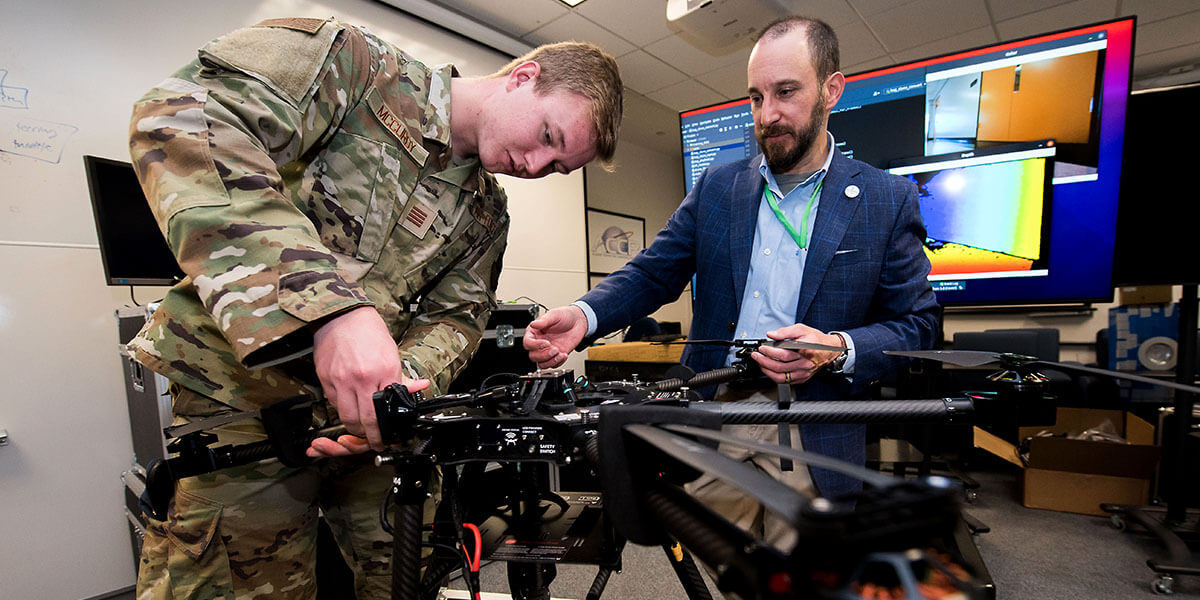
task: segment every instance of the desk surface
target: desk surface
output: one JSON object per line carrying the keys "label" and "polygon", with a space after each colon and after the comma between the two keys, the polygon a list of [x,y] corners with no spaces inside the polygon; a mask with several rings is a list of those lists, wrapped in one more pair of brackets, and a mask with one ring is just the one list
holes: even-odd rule
{"label": "desk surface", "polygon": [[647,342],[626,342],[625,343],[607,344],[588,347],[588,361],[638,362],[679,363],[684,344],[663,344]]}

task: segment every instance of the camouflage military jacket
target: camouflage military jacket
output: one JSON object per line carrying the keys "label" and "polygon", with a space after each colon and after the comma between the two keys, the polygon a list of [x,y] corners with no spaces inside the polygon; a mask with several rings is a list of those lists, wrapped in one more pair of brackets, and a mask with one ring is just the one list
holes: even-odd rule
{"label": "camouflage military jacket", "polygon": [[509,221],[504,193],[476,159],[456,162],[452,157],[449,112],[450,66],[431,69],[361,28],[315,19],[278,19],[230,33],[204,46],[195,60],[154,88],[135,104],[131,125],[131,156],[161,230],[188,277],[168,291],[155,314],[130,345],[139,361],[183,386],[240,409],[251,410],[291,396],[319,391],[311,359],[312,331],[324,318],[361,305],[375,305],[395,338],[406,375],[432,379],[432,393],[442,393],[478,346],[494,297]]}

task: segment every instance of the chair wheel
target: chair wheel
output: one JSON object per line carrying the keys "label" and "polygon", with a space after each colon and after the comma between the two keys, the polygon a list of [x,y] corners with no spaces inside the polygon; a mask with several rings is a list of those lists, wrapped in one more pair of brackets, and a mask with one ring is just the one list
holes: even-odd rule
{"label": "chair wheel", "polygon": [[1151,588],[1154,593],[1166,595],[1173,594],[1174,592],[1174,578],[1169,575],[1161,575],[1151,583]]}
{"label": "chair wheel", "polygon": [[1115,513],[1110,516],[1110,523],[1113,527],[1119,531],[1125,530],[1126,526],[1126,522],[1124,518],[1120,515]]}

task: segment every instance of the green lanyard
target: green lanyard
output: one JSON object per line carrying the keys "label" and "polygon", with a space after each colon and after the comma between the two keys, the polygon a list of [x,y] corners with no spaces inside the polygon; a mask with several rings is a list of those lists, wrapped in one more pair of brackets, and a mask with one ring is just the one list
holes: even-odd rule
{"label": "green lanyard", "polygon": [[807,240],[807,222],[813,204],[820,192],[823,182],[823,176],[816,186],[802,214],[801,231],[798,233],[780,208],[772,192],[768,187],[764,188],[766,198],[772,210],[785,229],[801,250],[806,250]]}

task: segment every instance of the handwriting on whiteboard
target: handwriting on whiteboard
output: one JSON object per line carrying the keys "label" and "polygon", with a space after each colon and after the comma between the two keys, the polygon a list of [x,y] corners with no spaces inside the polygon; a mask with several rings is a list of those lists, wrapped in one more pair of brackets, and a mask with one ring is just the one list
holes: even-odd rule
{"label": "handwriting on whiteboard", "polygon": [[5,108],[25,109],[29,107],[27,105],[28,89],[5,85],[5,80],[7,76],[7,70],[0,68],[0,107]]}
{"label": "handwriting on whiteboard", "polygon": [[60,161],[65,143],[78,130],[76,126],[29,117],[24,111],[28,109],[28,89],[6,85],[7,70],[0,68],[0,153],[13,154],[55,164]]}

